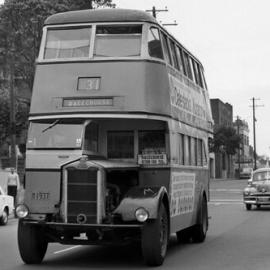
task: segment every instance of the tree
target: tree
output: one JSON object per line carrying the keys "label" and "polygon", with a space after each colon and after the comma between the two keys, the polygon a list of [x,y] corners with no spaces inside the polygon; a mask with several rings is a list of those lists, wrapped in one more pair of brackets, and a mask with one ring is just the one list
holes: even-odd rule
{"label": "tree", "polygon": [[237,154],[236,153],[240,146],[241,140],[241,136],[237,134],[235,129],[233,127],[229,126],[220,126],[214,133],[214,137],[212,143],[212,150],[215,152],[220,152],[218,151],[226,152],[226,154],[231,155]]}
{"label": "tree", "polygon": [[[56,13],[74,10],[89,9],[89,8],[105,6],[110,7],[115,7],[111,0],[53,0],[6,0],[4,4],[0,8],[0,25],[2,40],[0,38],[0,51],[3,51],[3,45],[6,50],[5,55],[7,58],[8,52],[12,47],[14,49],[15,69],[15,73],[16,77],[20,77],[28,85],[29,89],[32,89],[35,65],[35,60],[37,56],[41,39],[42,27],[45,20],[48,16]],[[9,35],[3,35],[3,32],[7,33]]]}
{"label": "tree", "polygon": [[241,141],[242,140],[239,134],[237,134],[235,129],[233,127],[229,126],[221,126],[214,131],[214,137],[211,143],[211,147],[210,151],[212,151],[216,153],[226,154],[227,155],[228,163],[228,172],[230,175],[231,169],[231,156],[237,153],[237,149],[239,149]]}
{"label": "tree", "polygon": [[[0,88],[0,137],[0,145],[9,137],[10,131],[9,127],[11,126],[9,125],[10,119],[10,107],[9,92],[7,88],[1,87],[3,88]],[[28,122],[27,122],[29,106],[25,103],[19,99],[15,99],[16,117],[16,135],[19,136],[22,130],[27,128]]]}
{"label": "tree", "polygon": [[[19,79],[19,87],[16,89],[18,93],[22,85],[27,87],[31,91],[34,79],[35,61],[38,54],[41,37],[43,23],[48,16],[60,12],[101,7],[102,6],[113,7],[112,0],[24,0],[5,0],[4,4],[0,6],[0,81],[1,79],[1,73],[5,75],[5,83],[10,73],[10,63],[15,62],[13,68],[15,77],[18,82]],[[7,84],[0,82],[0,147],[7,138],[10,132],[10,119],[9,114],[10,106],[8,90]],[[29,108],[27,105],[19,100],[16,100],[16,130],[17,136],[27,125],[27,116]],[[12,55],[14,61],[10,61]]]}

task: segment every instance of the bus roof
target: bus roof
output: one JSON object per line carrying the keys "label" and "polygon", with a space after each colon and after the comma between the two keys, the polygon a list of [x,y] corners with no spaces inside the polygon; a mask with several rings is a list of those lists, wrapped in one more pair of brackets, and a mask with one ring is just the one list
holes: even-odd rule
{"label": "bus roof", "polygon": [[44,24],[47,25],[63,24],[78,23],[83,23],[106,22],[145,22],[158,23],[156,19],[151,15],[146,12],[138,10],[122,9],[115,9],[107,8],[109,9],[82,10],[65,12],[61,13],[55,14],[47,18]]}

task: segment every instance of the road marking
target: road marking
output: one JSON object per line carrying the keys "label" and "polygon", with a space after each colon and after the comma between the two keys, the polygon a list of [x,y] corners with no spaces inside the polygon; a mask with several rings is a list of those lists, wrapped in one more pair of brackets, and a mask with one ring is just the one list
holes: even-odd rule
{"label": "road marking", "polygon": [[76,245],[78,246],[75,246],[61,250],[54,252],[54,254],[58,254],[66,252],[77,248],[81,247],[81,245]]}
{"label": "road marking", "polygon": [[243,205],[243,202],[217,202],[215,203],[210,203],[210,205],[218,206],[223,205]]}
{"label": "road marking", "polygon": [[210,200],[210,202],[243,202],[243,200],[235,199],[217,199],[213,200]]}
{"label": "road marking", "polygon": [[239,205],[243,204],[243,201],[238,199],[218,199],[214,200],[210,200],[209,204],[217,206],[222,205],[228,205],[232,204],[235,205]]}
{"label": "road marking", "polygon": [[236,193],[241,192],[242,194],[243,190],[241,189],[210,189],[210,192],[229,192]]}

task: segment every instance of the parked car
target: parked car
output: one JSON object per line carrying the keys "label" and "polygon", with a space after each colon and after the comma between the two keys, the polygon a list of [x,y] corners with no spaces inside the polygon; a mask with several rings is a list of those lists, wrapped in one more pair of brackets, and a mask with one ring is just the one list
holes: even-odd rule
{"label": "parked car", "polygon": [[252,170],[252,168],[248,167],[243,168],[240,172],[240,179],[247,179],[251,178]]}
{"label": "parked car", "polygon": [[4,191],[0,185],[0,225],[6,225],[8,222],[9,215],[13,213],[14,209],[14,201],[13,197],[5,194]]}
{"label": "parked car", "polygon": [[251,209],[253,205],[257,207],[258,208],[263,205],[270,205],[270,168],[266,167],[268,168],[261,168],[254,171],[253,172],[251,177],[248,181],[248,184],[243,193],[243,199],[247,210],[251,210]]}

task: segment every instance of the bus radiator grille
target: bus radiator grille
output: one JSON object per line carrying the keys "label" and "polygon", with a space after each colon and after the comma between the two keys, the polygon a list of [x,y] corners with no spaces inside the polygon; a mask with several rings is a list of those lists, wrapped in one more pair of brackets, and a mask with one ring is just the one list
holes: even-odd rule
{"label": "bus radiator grille", "polygon": [[67,219],[68,223],[97,224],[97,170],[89,169],[85,170],[79,169],[81,170],[69,170],[68,173],[67,201]]}

